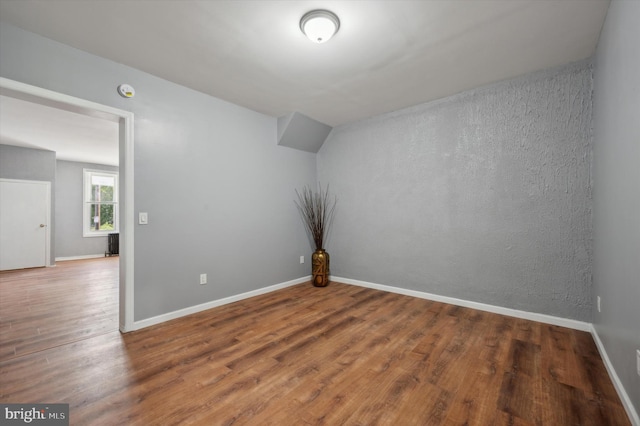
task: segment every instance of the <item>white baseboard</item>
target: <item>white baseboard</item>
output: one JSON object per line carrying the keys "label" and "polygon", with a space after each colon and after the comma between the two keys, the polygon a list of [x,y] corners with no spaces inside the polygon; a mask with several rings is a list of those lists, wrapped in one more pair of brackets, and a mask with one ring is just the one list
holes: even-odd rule
{"label": "white baseboard", "polygon": [[601,341],[593,325],[590,323],[558,317],[497,306],[423,292],[385,285],[339,277],[331,276],[333,281],[386,291],[455,305],[539,322],[570,328],[591,333],[611,379],[626,411],[634,426],[640,426],[640,420],[631,401],[613,367]]}
{"label": "white baseboard", "polygon": [[591,324],[591,332],[599,352],[615,388],[630,419],[634,426],[640,426],[640,418],[632,403],[630,398],[620,380],[610,360],[603,344],[595,328]]}
{"label": "white baseboard", "polygon": [[256,296],[271,292],[288,287],[306,282],[311,280],[311,276],[307,276],[301,278],[281,283],[244,293],[212,301],[171,312],[146,319],[134,322],[132,329],[126,331],[132,331],[137,330],[167,321],[213,308]]}
{"label": "white baseboard", "polygon": [[331,276],[333,281],[386,291],[429,300],[495,313],[564,327],[584,331],[591,332],[591,324],[585,322],[543,314],[524,311],[492,305],[460,299],[413,290],[362,281],[339,277]]}
{"label": "white baseboard", "polygon": [[[331,276],[332,281],[385,291],[474,309],[570,328],[591,333],[610,377],[629,417],[634,426],[640,426],[640,420],[637,413],[616,372],[611,363],[603,344],[592,324],[580,321],[486,304],[413,290],[339,277]],[[306,282],[311,280],[311,275],[301,278],[240,294],[175,311],[139,321],[135,321],[130,331],[137,330],[167,321],[220,306]]]}
{"label": "white baseboard", "polygon": [[79,256],[61,257],[55,257],[56,262],[61,261],[81,260],[86,259],[98,258],[105,257],[104,253],[100,254],[83,255]]}

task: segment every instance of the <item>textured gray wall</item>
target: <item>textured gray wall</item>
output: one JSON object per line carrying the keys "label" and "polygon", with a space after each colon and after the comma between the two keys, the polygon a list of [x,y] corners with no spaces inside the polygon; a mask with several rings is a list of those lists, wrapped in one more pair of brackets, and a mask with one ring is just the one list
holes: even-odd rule
{"label": "textured gray wall", "polygon": [[56,226],[56,254],[57,258],[104,254],[107,248],[107,237],[83,237],[83,168],[108,171],[118,171],[118,167],[94,164],[57,160],[56,165],[56,204],[55,208]]}
{"label": "textured gray wall", "polygon": [[[311,251],[294,203],[294,189],[316,182],[315,154],[277,146],[277,120],[169,82],[145,73],[72,48],[3,23],[0,27],[0,76],[133,112],[135,116],[135,212],[149,212],[149,226],[135,225],[135,262],[134,317],[139,320],[310,275],[309,263],[299,264],[299,255],[309,255]],[[130,83],[137,91],[134,99],[123,99],[115,91],[120,83]],[[199,273],[209,274],[209,285],[199,285]]]}
{"label": "textured gray wall", "polygon": [[594,73],[594,214],[593,221],[594,233],[593,298],[601,297],[602,312],[593,311],[594,326],[625,389],[635,407],[636,413],[640,413],[640,378],[636,372],[636,350],[640,348],[640,47],[640,2],[635,1],[613,1],[610,5],[597,50]]}
{"label": "textured gray wall", "polygon": [[51,182],[51,198],[50,215],[51,219],[50,228],[50,264],[55,266],[56,249],[56,241],[55,237],[56,231],[55,209],[56,201],[56,156],[55,152],[0,144],[0,178],[26,180],[30,180],[47,181]]}
{"label": "textured gray wall", "polygon": [[318,154],[318,179],[329,184],[338,197],[335,225],[327,247],[332,257],[333,275],[589,322],[591,315],[591,205],[590,190],[592,73],[588,62],[537,73],[379,117],[335,128]]}

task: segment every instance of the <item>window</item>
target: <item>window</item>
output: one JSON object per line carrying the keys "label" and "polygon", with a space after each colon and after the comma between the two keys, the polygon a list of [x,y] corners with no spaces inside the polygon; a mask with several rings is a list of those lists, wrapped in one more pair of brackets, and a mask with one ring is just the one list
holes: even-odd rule
{"label": "window", "polygon": [[83,237],[105,236],[111,233],[115,233],[119,232],[118,208],[118,172],[113,172],[87,169],[83,169],[84,176],[83,231]]}

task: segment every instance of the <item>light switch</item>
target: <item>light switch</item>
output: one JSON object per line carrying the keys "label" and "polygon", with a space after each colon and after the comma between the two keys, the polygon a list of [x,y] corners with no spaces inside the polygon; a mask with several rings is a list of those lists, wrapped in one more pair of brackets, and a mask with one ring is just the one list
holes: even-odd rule
{"label": "light switch", "polygon": [[140,225],[144,225],[148,224],[148,213],[146,212],[140,212],[139,215],[139,223]]}

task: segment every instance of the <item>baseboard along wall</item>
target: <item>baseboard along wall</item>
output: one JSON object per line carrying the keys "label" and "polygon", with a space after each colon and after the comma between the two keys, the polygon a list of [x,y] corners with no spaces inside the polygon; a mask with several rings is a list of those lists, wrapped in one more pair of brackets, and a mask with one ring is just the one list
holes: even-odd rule
{"label": "baseboard along wall", "polygon": [[97,258],[105,257],[104,253],[99,254],[82,255],[78,256],[60,257],[56,257],[55,260],[56,262],[63,261],[79,260]]}
{"label": "baseboard along wall", "polygon": [[634,426],[640,426],[640,417],[638,413],[635,409],[629,396],[623,386],[610,360],[602,342],[594,326],[591,324],[591,332],[597,347],[609,375],[625,409],[631,421]]}
{"label": "baseboard along wall", "polygon": [[133,327],[130,331],[138,330],[147,327],[167,321],[213,308],[235,302],[241,300],[271,292],[291,286],[303,283],[311,280],[311,275],[270,286],[236,295],[221,299],[211,301],[201,304],[138,321],[134,321]]}
{"label": "baseboard along wall", "polygon": [[611,362],[600,338],[592,323],[585,322],[558,317],[497,306],[439,295],[396,287],[339,277],[332,277],[333,281],[386,291],[455,305],[539,322],[589,332],[592,336],[611,379],[625,409],[634,426],[640,426],[640,419]]}
{"label": "baseboard along wall", "polygon": [[508,308],[444,296],[424,292],[386,285],[367,282],[340,277],[332,277],[333,281],[395,293],[449,304],[500,314],[508,316],[530,320],[579,330],[584,331],[591,331],[591,324],[585,322],[574,320],[543,314],[535,313]]}
{"label": "baseboard along wall", "polygon": [[[332,281],[369,288],[440,302],[494,313],[579,330],[591,333],[616,390],[634,426],[640,426],[640,421],[631,401],[613,367],[597,332],[591,323],[543,314],[524,311],[428,293],[414,290],[340,277],[332,277]],[[311,281],[311,275],[221,299],[216,300],[138,321],[135,321],[131,331],[140,329],[174,319],[270,292],[306,282]]]}

